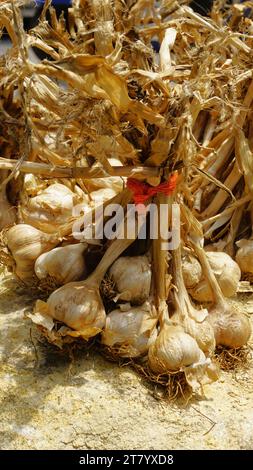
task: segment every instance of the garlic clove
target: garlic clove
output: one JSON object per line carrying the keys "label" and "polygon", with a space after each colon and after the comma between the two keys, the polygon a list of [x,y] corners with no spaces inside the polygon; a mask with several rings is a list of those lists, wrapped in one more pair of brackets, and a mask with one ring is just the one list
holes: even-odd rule
{"label": "garlic clove", "polygon": [[83,255],[88,246],[86,243],[79,243],[77,244],[69,245],[62,247],[55,248],[39,256],[35,263],[35,267],[34,268],[36,276],[41,280],[46,278],[49,276],[53,277],[60,285],[79,280],[86,272],[86,267],[84,257]]}
{"label": "garlic clove", "polygon": [[122,357],[137,357],[146,353],[151,345],[155,340],[157,336],[157,330],[156,328],[157,320],[155,309],[147,302],[138,307],[134,307],[128,306],[128,310],[117,309],[108,314],[106,318],[106,322],[101,341],[105,345],[116,350],[118,355]]}
{"label": "garlic clove", "polygon": [[115,283],[117,291],[119,292],[119,299],[129,301],[133,304],[140,305],[148,299],[150,293],[152,272],[151,274],[151,266],[147,256],[136,256],[134,257],[120,257],[114,262],[109,271],[109,275]]}

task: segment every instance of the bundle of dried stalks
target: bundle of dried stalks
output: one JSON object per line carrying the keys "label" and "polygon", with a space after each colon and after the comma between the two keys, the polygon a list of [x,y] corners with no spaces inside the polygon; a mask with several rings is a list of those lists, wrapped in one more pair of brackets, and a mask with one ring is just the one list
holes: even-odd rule
{"label": "bundle of dried stalks", "polygon": [[[253,81],[251,69],[253,38],[253,12],[251,2],[222,8],[221,2],[215,2],[209,18],[198,15],[182,0],[73,0],[66,25],[63,15],[59,18],[47,0],[38,25],[27,33],[23,30],[20,8],[26,4],[25,0],[5,0],[0,3],[0,34],[8,34],[13,45],[0,59],[0,162],[1,178],[0,227],[6,231],[6,244],[0,257],[23,281],[51,291],[47,302],[37,301],[32,317],[50,341],[61,347],[67,342],[101,336],[101,342],[114,354],[134,360],[144,356],[151,378],[180,373],[194,391],[202,391],[204,384],[218,378],[214,357],[215,344],[231,348],[245,347],[250,335],[249,319],[242,313],[233,311],[224,297],[234,296],[239,286],[241,272],[252,273],[253,234],[252,230],[253,132],[252,122]],[[169,220],[157,220],[160,225],[171,226],[171,209],[174,202],[179,203],[181,212],[181,245],[174,253],[163,250],[161,233],[155,241],[148,236],[144,244],[136,232],[133,239],[118,240],[87,238],[78,243],[73,234],[73,223],[83,220],[73,209],[80,203],[85,217],[112,203],[121,204],[126,216],[127,204],[141,199],[147,204],[152,201],[158,206],[167,204]],[[29,53],[32,46],[45,51],[47,59],[37,63],[31,62]],[[207,309],[194,305],[192,300],[209,302]],[[111,217],[101,215],[98,222],[103,225]]]}

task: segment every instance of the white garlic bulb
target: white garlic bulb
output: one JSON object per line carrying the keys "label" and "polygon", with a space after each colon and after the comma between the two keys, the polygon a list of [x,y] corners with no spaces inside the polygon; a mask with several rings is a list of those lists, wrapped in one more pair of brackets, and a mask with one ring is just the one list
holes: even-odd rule
{"label": "white garlic bulb", "polygon": [[7,245],[16,263],[15,274],[21,279],[25,281],[33,277],[34,273],[34,264],[36,259],[43,253],[55,247],[59,242],[58,237],[46,234],[27,224],[18,224],[9,229],[6,236],[7,238]]}
{"label": "white garlic bulb", "polygon": [[150,293],[151,283],[151,266],[147,256],[136,256],[132,257],[120,257],[114,262],[109,271],[109,275],[115,283],[117,291],[119,292],[119,299],[129,301],[133,304],[139,305],[148,299]]}
{"label": "white garlic bulb", "polygon": [[239,241],[235,244],[239,247],[239,249],[236,254],[236,261],[240,268],[243,273],[253,273],[253,241],[252,239],[246,240],[247,239],[243,239]]}
{"label": "white garlic bulb", "polygon": [[153,371],[159,374],[165,373],[171,371],[175,371],[180,370],[185,367],[197,363],[205,357],[194,338],[183,331],[185,330],[179,325],[164,325],[161,330],[155,342],[150,346],[149,353],[149,365]]}
{"label": "white garlic bulb", "polygon": [[200,281],[202,276],[202,269],[200,264],[198,260],[193,256],[191,254],[185,253],[183,257],[182,258],[182,267],[183,277],[186,288],[192,288],[197,285]]}
{"label": "white garlic bulb", "polygon": [[62,285],[72,281],[76,281],[86,274],[86,267],[84,257],[83,255],[88,246],[86,243],[78,243],[52,249],[51,251],[41,254],[36,261],[34,269],[37,277],[41,280],[50,276],[54,278],[58,284]]}
{"label": "white garlic bulb", "polygon": [[40,300],[36,302],[34,313],[43,313],[56,320],[60,321],[71,328],[82,333],[82,336],[88,338],[94,336],[100,332],[104,326],[106,315],[99,291],[99,287],[97,283],[89,283],[85,281],[78,282],[71,282],[59,288],[50,295],[46,303]]}
{"label": "white garlic bulb", "polygon": [[71,191],[68,187],[62,184],[56,183],[43,190],[40,194],[28,199],[28,201],[23,203],[19,208],[20,216],[24,222],[33,226],[47,233],[55,233],[56,229],[68,222],[72,216],[73,207],[80,202],[79,196]]}
{"label": "white garlic bulb", "polygon": [[[225,297],[232,297],[236,292],[238,288],[239,282],[241,277],[241,273],[240,269],[238,265],[228,254],[221,252],[207,252],[206,255],[209,262],[212,270]],[[208,281],[204,277],[193,289],[189,290],[192,297],[196,300],[200,302],[210,302],[214,300],[213,293]]]}
{"label": "white garlic bulb", "polygon": [[147,301],[144,304],[138,307],[131,307],[130,304],[127,310],[116,309],[107,315],[106,320],[105,328],[102,334],[101,342],[112,349],[116,349],[119,356],[124,357],[136,357],[146,353],[151,345],[155,340],[157,336],[156,324],[158,319],[154,308]]}
{"label": "white garlic bulb", "polygon": [[203,385],[217,380],[219,376],[219,372],[216,366],[208,356],[208,359],[199,347],[195,339],[190,335],[186,333],[180,325],[173,326],[169,323],[163,325],[159,334],[155,342],[149,347],[148,359],[151,370],[157,374],[167,374],[171,372],[181,371],[184,372],[186,380],[194,392],[203,392]]}

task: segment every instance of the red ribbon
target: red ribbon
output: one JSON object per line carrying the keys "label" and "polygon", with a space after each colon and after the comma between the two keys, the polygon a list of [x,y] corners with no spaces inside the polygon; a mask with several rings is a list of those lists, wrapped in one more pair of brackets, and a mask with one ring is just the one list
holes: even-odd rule
{"label": "red ribbon", "polygon": [[128,178],[127,183],[127,188],[133,192],[133,200],[136,205],[140,204],[144,204],[148,199],[158,194],[158,193],[162,193],[166,195],[171,195],[174,191],[176,187],[178,177],[178,173],[176,171],[169,180],[155,187],[153,187],[148,184],[132,178]]}

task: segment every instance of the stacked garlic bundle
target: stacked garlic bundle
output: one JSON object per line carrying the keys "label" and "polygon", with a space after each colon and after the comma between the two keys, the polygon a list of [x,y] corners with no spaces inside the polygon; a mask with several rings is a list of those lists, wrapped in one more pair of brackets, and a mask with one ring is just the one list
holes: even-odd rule
{"label": "stacked garlic bundle", "polygon": [[[252,123],[253,81],[251,75],[251,62],[253,19],[247,2],[222,9],[215,3],[210,19],[198,15],[181,0],[176,2],[96,0],[73,0],[67,28],[63,18],[58,19],[47,1],[40,21],[32,31],[24,32],[19,2],[5,0],[0,3],[0,26],[7,29],[12,45],[0,59],[1,105],[0,140],[1,145],[0,166],[4,183],[1,189],[0,226],[5,229],[0,244],[6,243],[16,275],[25,282],[52,291],[47,301],[38,300],[31,318],[42,327],[49,340],[59,346],[78,337],[87,340],[97,335],[103,346],[116,355],[138,361],[155,375],[184,372],[187,381],[194,390],[217,377],[213,361],[215,344],[237,349],[248,343],[251,329],[248,317],[234,310],[225,298],[234,296],[246,285],[240,281],[241,273],[251,273],[252,236],[248,214],[252,207],[253,184],[253,127]],[[152,202],[158,210],[143,247],[140,240],[126,253],[133,240],[112,240],[105,230],[101,239],[94,238],[95,228],[115,223],[114,214],[120,204],[125,220],[129,204],[144,203],[146,210],[137,207],[136,219],[152,220]],[[173,201],[180,206],[182,223],[177,220],[183,254],[173,249],[174,235]],[[29,54],[30,47],[42,49],[51,59],[32,64]],[[103,278],[110,294],[107,299],[101,285]],[[201,245],[191,242],[192,235],[201,237]],[[172,245],[167,244],[168,225],[171,229]],[[18,207],[18,224],[14,226],[16,210],[11,206]],[[102,208],[116,204],[102,215]],[[208,310],[202,308],[201,303],[209,303]],[[162,204],[169,210],[162,215]]]}

